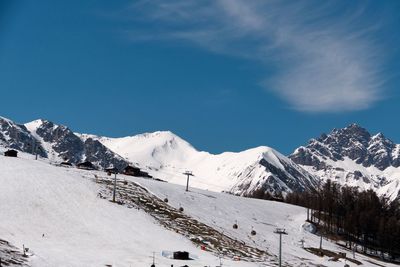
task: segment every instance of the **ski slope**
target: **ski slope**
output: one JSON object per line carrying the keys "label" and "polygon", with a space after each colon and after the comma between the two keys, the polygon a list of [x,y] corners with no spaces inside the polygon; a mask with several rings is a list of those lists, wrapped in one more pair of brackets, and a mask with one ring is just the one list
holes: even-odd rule
{"label": "ski slope", "polygon": [[[320,266],[344,266],[344,261],[334,262],[325,257],[321,258],[305,251],[299,241],[303,239],[305,247],[319,247],[320,237],[304,229],[308,226],[305,222],[306,218],[306,210],[301,207],[278,202],[246,198],[191,188],[189,192],[185,192],[185,188],[179,185],[162,183],[148,179],[125,177],[139,183],[153,193],[161,198],[168,197],[170,205],[177,207],[183,207],[186,213],[227,234],[260,249],[266,250],[274,255],[278,255],[279,247],[278,235],[273,233],[278,228],[285,228],[288,233],[283,239],[284,262],[290,266],[311,266],[321,264]],[[373,260],[360,254],[356,254],[356,260],[361,261],[364,266],[380,266],[373,263],[384,264],[381,266],[397,266]],[[324,239],[322,248],[340,252],[346,252],[349,258],[352,253]],[[252,229],[257,232],[256,237],[250,234]],[[233,223],[238,223],[238,229],[233,229]],[[346,261],[351,266],[359,266],[353,263]]]}
{"label": "ski slope", "polygon": [[[1,156],[0,161],[0,237],[21,248],[23,244],[35,254],[31,258],[31,263],[33,267],[78,266],[104,266],[108,264],[115,266],[150,266],[152,252],[156,252],[158,262],[168,266],[175,262],[160,256],[162,250],[185,250],[199,256],[200,260],[192,262],[191,266],[213,265],[219,262],[216,257],[197,248],[190,241],[175,233],[164,229],[155,223],[151,217],[141,211],[128,209],[97,197],[98,186],[89,180],[82,178],[83,171],[52,166],[45,162],[24,158],[9,158]],[[234,263],[230,266],[243,266]]]}
{"label": "ski slope", "polygon": [[[129,209],[125,206],[116,204],[97,196],[102,186],[85,177],[106,176],[101,172],[95,172],[52,166],[48,161],[34,160],[31,155],[21,153],[19,158],[0,157],[0,238],[8,241],[22,249],[23,243],[34,254],[30,259],[29,264],[34,267],[75,266],[143,266],[151,266],[151,254],[155,251],[157,266],[180,266],[187,264],[194,267],[213,266],[219,265],[218,257],[197,247],[186,238],[172,231],[168,231],[142,210]],[[318,247],[319,237],[309,233],[302,228],[305,218],[305,209],[282,203],[243,198],[230,195],[191,188],[190,192],[185,192],[183,186],[139,178],[118,175],[118,179],[125,179],[141,185],[160,198],[168,197],[170,206],[183,207],[186,214],[231,237],[268,252],[274,261],[278,252],[278,236],[272,232],[277,227],[285,227],[289,234],[283,238],[284,254],[284,261],[287,266],[309,266],[320,264],[327,266],[343,266],[345,262],[332,262],[304,251],[299,244],[300,239],[304,238],[306,246]],[[162,251],[174,251],[185,250],[199,258],[189,262],[175,261],[162,256]],[[276,262],[272,264],[255,263],[223,259],[224,266],[275,266]],[[337,251],[341,250],[335,245],[324,240],[324,247]],[[366,257],[357,255],[357,259],[362,261],[365,266],[377,266],[368,262]],[[239,227],[236,231],[232,227],[236,219]],[[256,236],[249,235],[252,228],[258,232]]]}

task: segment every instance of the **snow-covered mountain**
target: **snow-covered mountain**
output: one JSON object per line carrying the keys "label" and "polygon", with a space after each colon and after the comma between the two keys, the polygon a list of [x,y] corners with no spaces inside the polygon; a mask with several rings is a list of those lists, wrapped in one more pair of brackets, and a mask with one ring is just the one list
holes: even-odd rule
{"label": "snow-covered mountain", "polygon": [[62,125],[58,125],[46,120],[36,120],[25,124],[25,127],[33,137],[39,142],[46,152],[48,158],[53,161],[68,161],[75,164],[87,160],[100,167],[105,168],[112,164],[118,168],[122,168],[128,165],[128,162],[118,155],[114,153],[104,146],[98,141],[91,138],[87,138],[83,140],[69,129],[68,127]]}
{"label": "snow-covered mountain", "polygon": [[308,173],[289,159],[272,148],[263,146],[236,153],[230,152],[215,155],[208,152],[198,151],[185,140],[168,131],[147,133],[129,137],[117,138],[98,137],[90,135],[82,135],[82,139],[89,138],[97,140],[114,152],[141,167],[156,177],[179,184],[186,184],[186,177],[182,174],[187,170],[192,171],[195,177],[191,179],[190,185],[200,188],[216,191],[224,191],[243,196],[252,196],[255,192],[266,191],[273,193],[279,192],[302,191],[312,188],[317,185],[317,179]]}
{"label": "snow-covered mountain", "polygon": [[223,191],[244,196],[254,196],[262,191],[271,193],[309,190],[318,185],[320,178],[333,180],[346,185],[357,186],[363,189],[372,189],[393,199],[399,195],[400,187],[400,145],[394,143],[382,134],[371,135],[367,130],[355,124],[342,129],[335,129],[329,134],[322,134],[318,139],[311,139],[307,146],[299,147],[288,158],[271,148],[263,146],[240,152],[227,152],[216,155],[197,150],[182,138],[168,131],[163,131],[119,138],[111,138],[92,135],[75,133],[65,126],[55,124],[46,120],[38,120],[22,125],[15,123],[8,119],[0,118],[0,145],[31,153],[37,148],[39,155],[59,162],[65,160],[75,163],[88,160],[103,168],[111,164],[120,168],[132,163],[148,172],[155,177],[178,184],[186,184],[186,177],[182,174],[189,169],[196,176],[191,178],[190,186],[216,191]]}
{"label": "snow-covered mountain", "polygon": [[399,195],[400,185],[400,145],[393,142],[381,133],[372,135],[365,129],[356,124],[352,124],[342,129],[334,129],[330,134],[322,134],[319,138],[310,140],[308,145],[297,148],[289,157],[290,158],[309,172],[325,180],[330,179],[344,185],[358,186],[362,189],[372,189],[377,191],[381,195],[385,195],[393,199]]}
{"label": "snow-covered mountain", "polygon": [[65,126],[55,124],[46,120],[38,120],[22,125],[0,117],[0,146],[35,154],[35,149],[40,156],[59,162],[66,160],[76,163],[88,160],[102,168],[113,165],[121,169],[129,164],[135,165],[155,177],[177,184],[186,184],[186,177],[183,173],[191,170],[195,176],[190,178],[190,186],[219,192],[223,191],[242,196],[259,197],[266,192],[275,193],[308,190],[317,186],[320,180],[330,179],[346,185],[357,186],[362,189],[372,189],[393,199],[399,196],[400,188],[400,145],[393,142],[380,133],[372,135],[365,129],[355,124],[342,129],[335,129],[329,134],[322,134],[318,139],[311,139],[308,145],[299,147],[288,158],[270,147],[262,146],[239,152],[227,152],[219,154],[213,154],[195,149],[191,144],[169,131],[162,131],[119,138],[113,138],[75,133]]}
{"label": "snow-covered mountain", "polygon": [[87,160],[102,168],[107,167],[111,164],[121,169],[129,164],[133,164],[148,172],[155,177],[179,184],[186,184],[186,178],[182,173],[190,169],[195,175],[191,180],[190,185],[196,187],[219,192],[223,191],[244,196],[253,196],[264,192],[275,193],[284,193],[294,191],[303,191],[315,187],[318,179],[272,148],[263,146],[236,153],[228,152],[216,155],[197,150],[183,139],[168,131],[141,134],[134,136],[119,138],[100,137],[95,135],[74,133],[68,127],[45,120],[36,120],[23,125],[19,125],[7,119],[2,119],[2,125],[1,137],[3,147],[10,147],[33,154],[31,143],[37,145],[41,156],[56,162],[69,161],[74,164]]}
{"label": "snow-covered mountain", "polygon": [[47,157],[47,154],[45,150],[37,140],[33,137],[29,131],[24,125],[20,125],[4,117],[0,117],[0,146],[34,154],[36,150],[42,157]]}

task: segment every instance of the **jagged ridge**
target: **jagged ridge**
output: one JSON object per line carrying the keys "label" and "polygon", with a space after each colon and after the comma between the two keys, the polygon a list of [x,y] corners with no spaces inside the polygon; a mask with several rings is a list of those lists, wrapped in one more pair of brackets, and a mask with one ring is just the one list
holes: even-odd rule
{"label": "jagged ridge", "polygon": [[342,129],[333,129],[331,133],[327,134],[322,134],[319,138],[310,140],[308,145],[297,148],[289,157],[295,162],[312,173],[324,179],[331,179],[340,183],[353,186],[358,186],[364,189],[373,189],[382,195],[386,195],[392,198],[397,197],[399,190],[398,181],[400,178],[400,145],[396,144],[381,133],[372,136],[366,129],[356,124],[352,124]]}

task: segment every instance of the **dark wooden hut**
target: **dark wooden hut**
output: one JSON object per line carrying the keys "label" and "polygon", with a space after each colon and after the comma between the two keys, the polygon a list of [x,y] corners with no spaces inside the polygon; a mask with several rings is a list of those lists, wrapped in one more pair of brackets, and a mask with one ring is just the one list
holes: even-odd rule
{"label": "dark wooden hut", "polygon": [[152,178],[154,178],[146,172],[142,171],[141,171],[139,176],[141,177]]}
{"label": "dark wooden hut", "polygon": [[91,162],[87,161],[84,162],[76,164],[78,165],[76,166],[80,169],[91,170],[95,170],[96,168]]}
{"label": "dark wooden hut", "polygon": [[11,150],[8,150],[4,152],[4,156],[11,157],[17,157],[18,153],[19,152],[13,149],[9,149]]}
{"label": "dark wooden hut", "polygon": [[175,251],[177,252],[173,252],[173,259],[184,260],[190,260],[189,255],[189,253],[185,251]]}
{"label": "dark wooden hut", "polygon": [[123,173],[123,174],[133,176],[140,176],[141,171],[140,168],[139,168],[132,166],[128,166],[124,168]]}
{"label": "dark wooden hut", "polygon": [[123,170],[123,174],[132,176],[141,177],[152,178],[152,176],[148,174],[148,173],[141,170],[140,168],[132,166],[128,166]]}
{"label": "dark wooden hut", "polygon": [[72,165],[72,163],[67,161],[63,161],[65,162],[61,162],[60,165],[64,167],[71,167]]}
{"label": "dark wooden hut", "polygon": [[107,172],[108,175],[115,174],[119,173],[119,172],[118,168],[117,168],[113,166],[107,168],[103,171]]}

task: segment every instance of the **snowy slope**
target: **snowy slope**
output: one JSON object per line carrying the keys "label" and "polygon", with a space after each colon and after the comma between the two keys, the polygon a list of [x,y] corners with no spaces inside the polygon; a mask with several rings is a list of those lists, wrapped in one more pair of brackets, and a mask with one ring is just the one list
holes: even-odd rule
{"label": "snowy slope", "polygon": [[139,164],[145,164],[150,167],[159,168],[171,166],[184,162],[195,155],[197,152],[189,143],[179,137],[168,131],[157,131],[159,132],[141,134],[140,135],[117,138],[99,137],[91,135],[82,135],[87,138],[91,137],[99,140],[103,145],[114,151],[123,157],[129,159],[131,162]]}
{"label": "snowy slope", "polygon": [[[124,177],[145,186],[148,190],[161,198],[168,197],[170,204],[176,207],[184,207],[186,213],[194,217],[204,221],[209,225],[217,229],[234,238],[258,248],[266,250],[272,254],[277,256],[279,249],[279,240],[277,235],[273,233],[277,228],[285,228],[289,235],[283,237],[283,244],[284,258],[283,263],[287,266],[343,266],[345,261],[341,260],[337,262],[330,261],[328,258],[321,258],[305,251],[301,246],[299,241],[303,238],[305,247],[319,247],[320,237],[305,230],[306,210],[300,207],[278,202],[246,198],[213,192],[198,190],[200,189],[193,189],[189,192],[184,192],[184,187],[173,184],[160,183],[155,181],[140,178]],[[362,255],[356,254],[356,259],[362,263],[362,266],[383,266],[390,267],[394,265],[373,260]],[[351,252],[345,250],[325,239],[323,241],[323,248],[338,252],[346,252],[350,257]],[[256,236],[249,235],[252,229],[257,232]],[[233,229],[232,225],[237,222],[239,229]],[[351,266],[357,266],[356,264],[346,261]]]}
{"label": "snowy slope", "polygon": [[[176,262],[160,256],[162,250],[186,250],[200,257],[199,261],[193,262],[192,266],[201,266],[218,263],[218,259],[211,254],[203,252],[186,239],[176,233],[163,229],[149,216],[143,212],[126,208],[101,199],[97,196],[99,188],[96,184],[82,177],[87,172],[52,166],[44,162],[26,158],[11,158],[1,157],[0,165],[0,237],[21,248],[24,243],[34,255],[31,259],[31,265],[35,267],[74,266],[104,266],[109,263],[115,266],[150,266],[152,252],[157,252],[157,262],[162,263],[167,267]],[[248,264],[240,265],[232,263],[232,266],[252,266]]]}
{"label": "snowy slope", "polygon": [[182,173],[188,170],[192,171],[195,175],[191,182],[191,186],[216,191],[225,191],[240,195],[251,196],[255,190],[260,189],[273,193],[278,192],[303,191],[313,187],[317,184],[317,179],[309,174],[286,157],[271,148],[263,146],[236,153],[228,152],[216,155],[198,151],[183,139],[168,131],[161,132],[147,133],[129,137],[117,138],[98,137],[90,135],[81,135],[83,139],[90,138],[96,139],[111,150],[142,168],[146,168],[153,176],[178,184],[185,184],[186,180]]}
{"label": "snowy slope", "polygon": [[[84,171],[71,168],[63,168],[50,165],[47,161],[35,161],[32,156],[21,153],[22,158],[0,158],[0,239],[7,240],[21,249],[23,243],[34,254],[30,259],[30,265],[34,267],[52,266],[104,266],[108,264],[115,266],[150,266],[152,252],[156,253],[157,266],[180,266],[184,263],[171,260],[161,256],[161,251],[185,250],[199,257],[187,265],[196,267],[215,266],[220,262],[215,255],[202,251],[187,239],[172,231],[168,231],[142,210],[130,209],[124,205],[117,205],[99,197],[102,185],[86,177],[106,177],[105,173]],[[306,216],[303,208],[281,203],[239,197],[195,189],[185,193],[183,186],[120,175],[118,179],[126,180],[140,184],[150,192],[161,198],[168,196],[170,205],[177,207],[184,207],[186,214],[236,239],[270,254],[269,260],[264,263],[253,263],[224,259],[224,266],[241,266],[245,267],[258,266],[276,266],[276,257],[278,250],[278,237],[271,232],[277,227],[285,227],[290,235],[283,237],[284,259],[286,266],[310,266],[320,264],[327,266],[344,266],[343,261],[332,262],[309,253],[300,247],[299,240],[304,238],[306,247],[316,247],[319,243],[319,237],[309,233],[302,228]],[[373,261],[357,254],[357,260],[361,260],[364,266],[376,266]],[[339,247],[325,240],[324,248],[340,251]],[[231,226],[236,220],[240,229],[234,230]],[[252,228],[258,232],[256,236],[249,235]]]}

